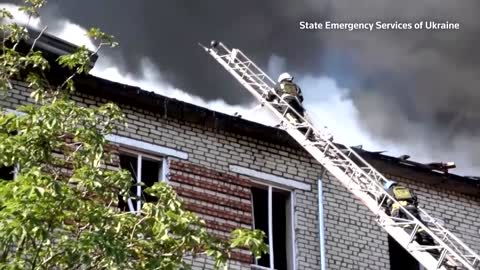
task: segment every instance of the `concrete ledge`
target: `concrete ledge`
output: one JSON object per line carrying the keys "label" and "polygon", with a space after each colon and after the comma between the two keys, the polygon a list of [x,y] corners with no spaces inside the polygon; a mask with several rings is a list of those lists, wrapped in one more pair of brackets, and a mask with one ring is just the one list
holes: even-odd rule
{"label": "concrete ledge", "polygon": [[144,151],[150,153],[158,154],[166,156],[174,157],[186,160],[188,157],[187,153],[170,148],[165,147],[137,140],[121,136],[115,135],[106,135],[106,139],[112,142],[131,147],[138,150]]}
{"label": "concrete ledge", "polygon": [[230,171],[244,175],[256,178],[263,180],[291,189],[297,189],[309,191],[311,190],[311,186],[307,184],[297,181],[270,174],[261,172],[247,168],[234,165],[230,165],[229,168]]}

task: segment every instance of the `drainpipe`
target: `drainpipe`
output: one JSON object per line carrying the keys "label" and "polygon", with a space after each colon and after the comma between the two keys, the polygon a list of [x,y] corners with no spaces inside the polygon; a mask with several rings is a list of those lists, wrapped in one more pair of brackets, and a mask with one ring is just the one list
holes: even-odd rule
{"label": "drainpipe", "polygon": [[321,270],[326,270],[326,266],[325,245],[325,236],[324,219],[323,198],[323,190],[322,181],[325,174],[326,169],[323,169],[321,176],[317,182],[318,190],[318,208],[319,230],[320,254],[321,266]]}

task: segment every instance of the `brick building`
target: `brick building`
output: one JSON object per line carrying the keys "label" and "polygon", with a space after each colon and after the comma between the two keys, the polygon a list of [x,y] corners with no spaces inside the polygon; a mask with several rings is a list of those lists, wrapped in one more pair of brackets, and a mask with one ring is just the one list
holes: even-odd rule
{"label": "brick building", "polygon": [[[128,128],[120,128],[107,138],[118,147],[119,166],[130,170],[148,185],[153,184],[153,180],[168,181],[184,201],[187,208],[205,219],[209,228],[218,235],[227,235],[233,228],[242,227],[263,229],[273,243],[272,252],[258,261],[253,261],[249,254],[239,250],[232,261],[232,269],[253,269],[251,265],[261,265],[257,269],[269,269],[269,262],[273,261],[276,269],[321,269],[322,265],[328,269],[420,269],[388,236],[374,221],[374,216],[295,142],[286,132],[148,92],[136,87],[119,84],[92,76],[86,76],[78,80],[77,93],[71,98],[86,106],[96,106],[111,100],[119,105],[127,116]],[[474,179],[438,172],[420,164],[359,149],[360,153],[373,165],[387,177],[409,185],[417,192],[421,206],[434,216],[442,219],[446,225],[476,251],[480,251],[480,181]],[[29,91],[23,83],[17,82],[14,89],[5,97],[0,99],[0,107],[13,110],[19,105],[30,102]],[[71,51],[74,46],[47,35],[38,41],[38,46],[52,56]],[[120,206],[126,210],[136,211],[141,206],[141,202],[127,201]],[[203,266],[204,262],[199,260],[198,265]],[[321,261],[323,253],[325,260]]]}

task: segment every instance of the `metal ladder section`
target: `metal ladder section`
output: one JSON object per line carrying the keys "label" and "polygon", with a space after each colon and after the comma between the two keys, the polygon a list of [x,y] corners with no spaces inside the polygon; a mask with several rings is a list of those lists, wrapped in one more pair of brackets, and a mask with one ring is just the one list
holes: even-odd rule
{"label": "metal ladder section", "polygon": [[[297,113],[284,101],[277,95],[273,89],[275,82],[244,54],[238,49],[230,49],[220,42],[212,42],[210,47],[198,44],[219,63],[265,106],[271,110],[281,122],[281,128],[285,130],[307,151],[365,205],[369,208],[376,217],[377,223],[428,270],[445,269],[467,269],[472,270],[479,269],[480,261],[480,256],[420,208],[424,215],[431,219],[428,227],[409,212],[403,206],[399,209],[408,218],[402,219],[389,217],[381,207],[385,199],[396,200],[383,189],[383,184],[388,180],[348,146],[341,146],[333,143],[327,135],[313,126],[308,120]],[[421,245],[414,238],[421,231],[431,236],[435,240],[435,245]],[[292,109],[303,122],[299,123],[291,123],[285,117],[288,109]],[[268,93],[274,93],[277,99],[271,102],[264,99]]]}

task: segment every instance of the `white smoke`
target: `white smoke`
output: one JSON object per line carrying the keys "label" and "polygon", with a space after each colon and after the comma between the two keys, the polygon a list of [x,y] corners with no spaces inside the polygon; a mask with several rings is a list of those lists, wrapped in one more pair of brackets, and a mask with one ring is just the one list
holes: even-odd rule
{"label": "white smoke", "polygon": [[52,30],[52,34],[73,44],[81,46],[82,45],[86,46],[90,50],[95,50],[96,48],[95,44],[92,41],[86,34],[87,30],[76,24],[64,19],[58,23],[63,26],[57,30]]}
{"label": "white smoke", "polygon": [[268,125],[274,125],[276,122],[273,117],[263,108],[253,110],[257,104],[252,104],[248,106],[232,106],[219,99],[207,102],[199,97],[191,95],[184,91],[173,86],[163,78],[162,73],[148,58],[141,59],[142,75],[137,77],[127,73],[122,73],[115,67],[115,63],[110,59],[101,57],[90,74],[100,77],[125,84],[137,86],[145,90],[152,91],[159,94],[210,109],[231,115],[237,113],[246,119]]}
{"label": "white smoke", "polygon": [[267,67],[267,74],[275,81],[280,74],[284,72],[287,72],[286,67],[286,59],[283,57],[274,54],[270,56]]}
{"label": "white smoke", "polygon": [[[148,91],[152,91],[162,95],[213,110],[232,115],[236,114],[246,119],[268,125],[275,125],[277,121],[273,117],[270,113],[263,108],[257,109],[254,103],[248,106],[234,106],[227,104],[222,100],[206,101],[197,96],[191,95],[184,91],[173,86],[162,77],[162,72],[147,58],[142,59],[141,63],[142,69],[142,76],[136,76],[127,73],[123,73],[117,68],[114,60],[101,55],[91,73],[92,75],[124,84],[136,86]],[[86,36],[87,30],[79,25],[75,24],[68,20],[63,19],[57,23],[61,27],[55,27],[50,33],[62,39],[79,46],[84,45],[91,50],[97,48],[90,38]],[[13,14],[15,22],[23,25],[27,25],[38,30],[45,27],[40,18],[30,18],[24,13],[18,10],[18,6],[10,4],[0,4],[0,9],[4,8]]]}
{"label": "white smoke", "polygon": [[19,10],[19,6],[11,4],[0,4],[0,9],[4,9],[11,13],[13,17],[13,21],[9,19],[4,19],[5,23],[10,23],[14,22],[23,25],[28,25],[33,28],[38,30],[41,26],[41,19],[39,18],[32,17],[25,13]]}

